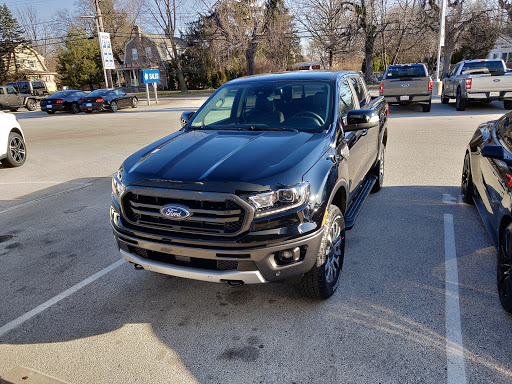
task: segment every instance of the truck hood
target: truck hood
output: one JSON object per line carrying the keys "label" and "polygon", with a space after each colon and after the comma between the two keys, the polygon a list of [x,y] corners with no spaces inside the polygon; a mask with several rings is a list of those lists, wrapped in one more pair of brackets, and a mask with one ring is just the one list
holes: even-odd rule
{"label": "truck hood", "polygon": [[[172,187],[176,184],[181,189],[211,189],[212,185],[217,185],[216,190],[245,191],[256,191],[286,185],[292,185],[302,181],[302,177],[329,147],[328,135],[324,133],[313,134],[309,133],[284,131],[189,131],[178,132],[151,145],[129,157],[124,163],[122,176],[124,185],[134,185]],[[231,185],[226,188],[219,188],[218,185]]]}

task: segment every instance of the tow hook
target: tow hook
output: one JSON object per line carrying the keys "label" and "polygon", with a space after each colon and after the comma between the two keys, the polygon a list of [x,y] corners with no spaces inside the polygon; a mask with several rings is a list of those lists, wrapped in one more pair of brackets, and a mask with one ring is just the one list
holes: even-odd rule
{"label": "tow hook", "polygon": [[142,270],[144,269],[142,265],[138,264],[134,264],[134,269],[137,270]]}
{"label": "tow hook", "polygon": [[228,280],[227,283],[230,287],[239,287],[245,284],[244,283],[244,282],[240,280]]}

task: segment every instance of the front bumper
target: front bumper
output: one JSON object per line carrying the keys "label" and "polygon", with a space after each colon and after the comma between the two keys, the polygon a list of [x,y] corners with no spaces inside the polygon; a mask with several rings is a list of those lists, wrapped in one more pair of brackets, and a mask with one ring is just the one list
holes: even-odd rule
{"label": "front bumper", "polygon": [[[311,234],[292,240],[274,243],[270,246],[262,246],[254,248],[241,248],[231,249],[210,247],[204,248],[189,246],[175,245],[141,239],[118,230],[112,222],[112,224],[117,244],[123,258],[130,263],[141,265],[144,269],[174,276],[213,282],[235,282],[249,284],[277,281],[303,275],[311,269],[315,264],[320,247],[323,233],[323,228]],[[213,263],[218,262],[229,262],[238,264],[235,270],[220,270],[200,268],[186,265],[192,264],[191,260]],[[277,255],[280,251],[296,249],[300,249],[300,260],[289,264],[279,265]]]}

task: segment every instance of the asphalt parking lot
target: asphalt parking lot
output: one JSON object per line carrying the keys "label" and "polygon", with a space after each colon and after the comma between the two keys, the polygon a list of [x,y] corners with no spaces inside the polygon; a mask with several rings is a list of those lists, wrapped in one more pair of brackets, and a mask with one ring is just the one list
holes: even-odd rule
{"label": "asphalt parking lot", "polygon": [[329,300],[321,302],[303,298],[291,284],[252,285],[235,288],[138,271],[120,260],[108,219],[112,175],[129,154],[178,129],[181,111],[197,108],[205,98],[163,99],[160,104],[110,113],[45,115],[42,111],[16,113],[27,138],[28,157],[25,165],[17,169],[0,168],[0,377],[22,365],[71,383],[498,383],[512,382],[512,317],[502,310],[496,290],[496,252],[475,208],[460,202],[460,178],[466,146],[478,124],[499,117],[505,112],[501,103],[470,106],[464,113],[435,99],[430,113],[423,113],[419,107],[390,107],[384,188],[368,198],[352,230],[347,233],[345,260],[339,289]]}

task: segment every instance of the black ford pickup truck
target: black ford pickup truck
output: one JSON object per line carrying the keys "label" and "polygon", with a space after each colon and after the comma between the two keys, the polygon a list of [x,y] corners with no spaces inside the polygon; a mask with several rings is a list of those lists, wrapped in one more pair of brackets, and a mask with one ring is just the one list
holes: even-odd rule
{"label": "black ford pickup truck", "polygon": [[235,79],[220,87],[197,112],[182,113],[182,129],[131,155],[113,177],[110,217],[117,244],[124,259],[138,268],[186,278],[237,285],[300,278],[300,287],[304,294],[317,298],[329,298],[337,288],[344,257],[345,230],[350,229],[368,193],[381,189],[384,173],[384,156],[387,139],[388,107],[383,97],[371,98],[364,82],[357,72],[297,72]]}

